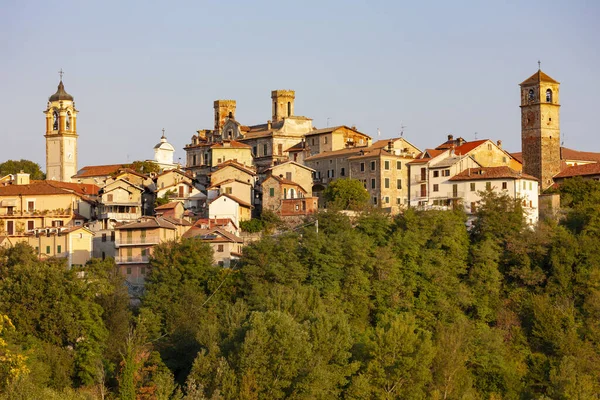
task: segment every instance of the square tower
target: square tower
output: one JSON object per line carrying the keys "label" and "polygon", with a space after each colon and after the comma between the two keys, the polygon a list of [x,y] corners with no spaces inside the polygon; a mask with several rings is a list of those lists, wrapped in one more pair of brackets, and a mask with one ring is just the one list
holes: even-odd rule
{"label": "square tower", "polygon": [[522,153],[523,161],[523,172],[539,179],[542,190],[550,187],[553,183],[552,177],[560,172],[561,166],[560,141],[559,100],[559,83],[538,69],[536,73],[520,84],[521,94]]}

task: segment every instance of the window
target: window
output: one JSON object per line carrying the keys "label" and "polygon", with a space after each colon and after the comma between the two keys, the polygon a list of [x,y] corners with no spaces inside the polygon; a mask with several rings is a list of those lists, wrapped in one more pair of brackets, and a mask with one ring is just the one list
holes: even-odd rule
{"label": "window", "polygon": [[433,184],[433,188],[432,191],[434,192],[438,192],[439,190],[439,185],[437,184]]}
{"label": "window", "polygon": [[225,193],[228,194],[232,194],[232,187],[226,187],[225,189]]}
{"label": "window", "polygon": [[376,163],[375,161],[371,161],[370,166],[370,168],[373,172],[376,168]]}
{"label": "window", "polygon": [[46,246],[46,254],[50,254],[50,246]]}
{"label": "window", "polygon": [[315,139],[314,136],[311,140],[311,145],[313,145],[314,147],[315,143]]}
{"label": "window", "polygon": [[391,161],[388,160],[384,161],[384,168],[385,170],[389,170],[390,168],[390,162]]}
{"label": "window", "polygon": [[526,190],[526,183],[527,182],[523,181],[523,185],[521,186],[523,186],[523,190]]}
{"label": "window", "polygon": [[275,191],[275,189],[273,188],[269,188],[269,193],[270,197],[274,197]]}
{"label": "window", "polygon": [[507,182],[502,182],[502,189],[505,190],[507,189]]}
{"label": "window", "polygon": [[362,162],[360,164],[360,171],[363,172],[365,171],[365,164],[366,163]]}
{"label": "window", "polygon": [[145,248],[143,249],[141,249],[141,256],[143,257],[147,256],[147,249]]}
{"label": "window", "polygon": [[70,130],[71,128],[71,113],[69,112],[67,112],[66,117],[66,130]]}
{"label": "window", "polygon": [[131,267],[127,267],[126,272],[127,275],[131,275],[132,271]]}
{"label": "window", "polygon": [[257,154],[257,146],[253,146],[252,151],[253,156],[255,156],[256,158]]}
{"label": "window", "polygon": [[192,164],[193,166],[197,165],[197,157],[198,156],[194,155],[192,157]]}
{"label": "window", "polygon": [[52,227],[62,227],[64,224],[65,223],[61,220],[53,220],[52,223]]}
{"label": "window", "polygon": [[401,198],[397,197],[399,198],[396,198],[396,203],[397,205],[401,205]]}
{"label": "window", "polygon": [[284,188],[283,193],[284,191],[284,199],[287,199],[287,188]]}
{"label": "window", "polygon": [[439,177],[439,171],[435,170],[437,171],[433,171],[433,177],[435,178]]}
{"label": "window", "polygon": [[27,209],[29,212],[33,212],[35,208],[35,201],[29,200],[27,202]]}
{"label": "window", "polygon": [[53,113],[53,130],[58,130],[59,117],[57,112],[55,110]]}
{"label": "window", "polygon": [[113,230],[111,233],[111,239],[110,239],[113,243],[115,240],[115,233]]}
{"label": "window", "polygon": [[476,190],[476,186],[475,182],[471,182],[470,185],[470,191],[474,192]]}
{"label": "window", "polygon": [[376,181],[375,179],[371,179],[371,188],[374,189],[376,188]]}
{"label": "window", "polygon": [[396,169],[400,170],[402,168],[402,164],[401,161],[397,161],[396,164]]}
{"label": "window", "polygon": [[402,189],[402,181],[401,179],[397,179],[397,189]]}
{"label": "window", "polygon": [[442,171],[442,176],[446,177],[450,176],[450,170],[448,169]]}
{"label": "window", "polygon": [[327,144],[328,143],[328,139],[327,136],[324,136],[323,141],[324,144]]}
{"label": "window", "polygon": [[530,89],[528,93],[528,99],[529,101],[533,101],[535,98],[535,93],[533,89]]}
{"label": "window", "polygon": [[224,245],[220,244],[219,244],[217,248],[217,251],[220,252],[224,252]]}
{"label": "window", "polygon": [[292,172],[286,172],[286,179],[291,181],[292,179]]}
{"label": "window", "polygon": [[374,196],[373,199],[373,204],[376,205],[377,205],[377,197]]}
{"label": "window", "polygon": [[492,144],[488,143],[487,146],[487,148],[490,152],[492,149]]}
{"label": "window", "polygon": [[278,155],[283,155],[283,144],[278,144]]}
{"label": "window", "polygon": [[107,234],[105,233],[103,233],[102,236],[102,242],[106,242],[107,238]]}
{"label": "window", "polygon": [[220,164],[222,163],[222,159],[220,158],[218,158],[217,163]]}
{"label": "window", "polygon": [[385,178],[384,183],[386,189],[389,189],[390,185],[390,180],[389,178]]}
{"label": "window", "polygon": [[101,255],[101,259],[104,260],[105,260],[106,256],[105,252],[103,251]]}
{"label": "window", "polygon": [[427,185],[425,184],[421,184],[420,189],[420,197],[426,197],[427,193]]}
{"label": "window", "polygon": [[141,274],[144,275],[146,274],[146,267],[141,267]]}
{"label": "window", "polygon": [[108,202],[112,202],[113,200],[113,194],[107,194],[107,200]]}
{"label": "window", "polygon": [[268,151],[268,147],[267,144],[264,144],[263,147],[263,156],[267,156]]}
{"label": "window", "polygon": [[342,167],[340,171],[340,176],[345,176],[345,168]]}
{"label": "window", "polygon": [[532,190],[532,182],[529,182],[529,190]]}
{"label": "window", "polygon": [[291,106],[291,102],[288,102],[287,105],[287,115],[288,117],[292,115]]}
{"label": "window", "polygon": [[57,254],[60,254],[62,252],[62,248],[61,245],[57,245]]}
{"label": "window", "polygon": [[486,182],[485,185],[486,190],[492,189],[491,188],[491,182]]}
{"label": "window", "polygon": [[547,89],[546,94],[546,102],[550,103],[551,101],[552,103],[552,91],[551,89]]}
{"label": "window", "polygon": [[386,196],[385,199],[385,203],[388,204],[390,203],[390,199],[389,196]]}
{"label": "window", "polygon": [[27,224],[27,230],[31,231],[32,230],[35,228],[35,222],[33,221],[28,221]]}
{"label": "window", "polygon": [[472,214],[473,213],[477,212],[476,211],[476,202],[471,202],[470,206]]}

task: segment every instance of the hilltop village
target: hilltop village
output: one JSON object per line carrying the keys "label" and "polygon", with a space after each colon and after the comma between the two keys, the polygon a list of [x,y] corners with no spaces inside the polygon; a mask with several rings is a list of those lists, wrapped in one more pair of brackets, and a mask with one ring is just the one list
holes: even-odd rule
{"label": "hilltop village", "polygon": [[185,165],[174,163],[174,148],[163,135],[154,147],[153,172],[133,169],[130,164],[88,165],[77,157],[78,125],[74,97],[67,92],[61,78],[56,92],[49,97],[45,112],[46,180],[32,180],[26,172],[0,177],[0,246],[12,246],[20,242],[28,242],[42,259],[53,257],[65,258],[69,266],[83,265],[92,258],[114,258],[119,271],[125,276],[131,293],[138,293],[143,287],[154,246],[163,242],[193,237],[209,243],[213,250],[215,262],[226,268],[241,256],[242,249],[249,239],[241,230],[242,224],[268,211],[291,224],[300,224],[324,206],[323,192],[332,181],[349,178],[362,182],[371,206],[394,215],[408,208],[448,210],[462,208],[468,216],[476,212],[481,191],[488,189],[522,199],[528,224],[537,224],[541,212],[551,212],[558,204],[553,195],[544,194],[545,190],[571,177],[600,178],[600,153],[583,152],[561,147],[559,111],[559,83],[539,70],[520,84],[520,93],[522,152],[510,153],[503,149],[501,137],[469,141],[446,134],[430,148],[419,149],[403,137],[375,141],[355,127],[343,125],[317,129],[310,117],[296,115],[294,90],[271,91],[272,107],[270,118],[259,125],[246,125],[236,119],[236,102],[232,100],[214,100],[214,126],[196,131],[185,148]]}

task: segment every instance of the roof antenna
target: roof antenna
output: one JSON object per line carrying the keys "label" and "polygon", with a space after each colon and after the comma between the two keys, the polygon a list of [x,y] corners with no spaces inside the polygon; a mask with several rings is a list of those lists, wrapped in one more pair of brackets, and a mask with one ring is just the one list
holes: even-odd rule
{"label": "roof antenna", "polygon": [[541,62],[542,61],[538,60],[538,70],[542,71],[541,70]]}
{"label": "roof antenna", "polygon": [[476,131],[474,134],[475,140],[477,140],[477,136],[478,134]]}
{"label": "roof antenna", "polygon": [[326,124],[328,128],[329,126],[330,117],[327,117],[327,121]]}
{"label": "roof antenna", "polygon": [[403,137],[405,127],[406,129],[407,127],[408,126],[404,126],[401,122],[401,126],[400,137]]}
{"label": "roof antenna", "polygon": [[561,143],[561,147],[563,147],[565,142],[564,141],[564,140],[566,136],[565,132],[564,134],[563,132],[563,137]]}

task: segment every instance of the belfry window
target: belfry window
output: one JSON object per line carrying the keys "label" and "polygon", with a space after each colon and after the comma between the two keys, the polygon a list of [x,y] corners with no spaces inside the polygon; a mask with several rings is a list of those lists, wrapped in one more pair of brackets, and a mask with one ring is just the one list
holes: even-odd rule
{"label": "belfry window", "polygon": [[70,112],[67,112],[66,117],[66,130],[70,130],[71,128],[71,116]]}
{"label": "belfry window", "polygon": [[58,130],[59,119],[58,114],[55,110],[53,113],[53,130]]}
{"label": "belfry window", "polygon": [[547,89],[546,94],[546,102],[552,102],[552,91],[551,89]]}
{"label": "belfry window", "polygon": [[291,116],[291,102],[288,102],[287,105],[287,115],[288,117]]}
{"label": "belfry window", "polygon": [[529,92],[528,97],[529,101],[533,101],[535,98],[535,93],[533,89],[530,89]]}

